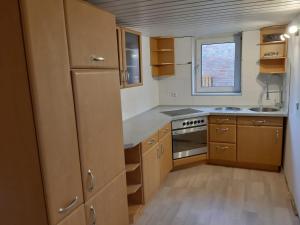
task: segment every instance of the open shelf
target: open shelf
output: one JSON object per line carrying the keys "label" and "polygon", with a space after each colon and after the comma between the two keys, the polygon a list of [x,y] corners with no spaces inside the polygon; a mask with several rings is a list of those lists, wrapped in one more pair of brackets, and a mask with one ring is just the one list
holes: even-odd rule
{"label": "open shelf", "polygon": [[286,57],[263,57],[259,59],[262,60],[275,60],[282,59],[286,59]]}
{"label": "open shelf", "polygon": [[126,164],[125,169],[126,167],[126,172],[131,172],[136,170],[140,165],[140,163],[133,163],[131,164]]}
{"label": "open shelf", "polygon": [[260,45],[266,45],[279,44],[286,44],[286,42],[284,41],[273,41],[271,42],[266,42],[257,44]]}
{"label": "open shelf", "polygon": [[174,63],[160,63],[156,64],[152,64],[152,66],[161,66],[174,65]]}
{"label": "open shelf", "polygon": [[130,195],[135,193],[140,189],[142,185],[140,184],[136,184],[134,185],[128,185],[127,188],[127,194]]}
{"label": "open shelf", "polygon": [[173,49],[156,49],[151,51],[155,52],[172,52],[175,50]]}
{"label": "open shelf", "polygon": [[141,204],[138,204],[134,205],[130,205],[128,206],[129,212],[129,220],[131,224],[135,222],[137,218],[141,213],[143,209],[143,205]]}

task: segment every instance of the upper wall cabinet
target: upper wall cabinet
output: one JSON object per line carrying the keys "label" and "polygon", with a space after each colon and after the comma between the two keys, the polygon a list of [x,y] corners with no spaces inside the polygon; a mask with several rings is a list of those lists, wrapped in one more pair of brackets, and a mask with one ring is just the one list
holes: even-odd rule
{"label": "upper wall cabinet", "polygon": [[286,25],[282,26],[274,26],[262,28],[260,32],[260,74],[282,74],[286,73],[286,68],[287,48],[287,43],[285,40],[281,40],[280,35],[285,33],[286,29]]}
{"label": "upper wall cabinet", "polygon": [[117,44],[115,32],[116,28],[115,20],[115,16],[81,0],[65,0],[65,8],[67,32],[69,45],[71,66],[73,68],[118,68],[118,61]]}
{"label": "upper wall cabinet", "polygon": [[152,37],[150,40],[151,55],[152,75],[153,77],[166,76],[171,76],[175,74],[174,53],[174,38],[168,37]]}
{"label": "upper wall cabinet", "polygon": [[121,88],[125,88],[129,87],[140,86],[143,84],[142,75],[142,65],[141,42],[142,44],[141,37],[141,33],[124,28],[117,28],[118,47],[119,57],[120,81]]}

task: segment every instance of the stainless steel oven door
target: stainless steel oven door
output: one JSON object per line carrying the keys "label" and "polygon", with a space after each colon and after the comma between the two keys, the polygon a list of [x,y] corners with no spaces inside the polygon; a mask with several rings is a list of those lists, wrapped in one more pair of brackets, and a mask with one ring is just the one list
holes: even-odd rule
{"label": "stainless steel oven door", "polygon": [[200,127],[196,127],[177,130],[176,130],[172,132],[173,146],[173,159],[178,159],[191,156],[207,153],[208,148],[207,145],[207,126],[202,126]]}

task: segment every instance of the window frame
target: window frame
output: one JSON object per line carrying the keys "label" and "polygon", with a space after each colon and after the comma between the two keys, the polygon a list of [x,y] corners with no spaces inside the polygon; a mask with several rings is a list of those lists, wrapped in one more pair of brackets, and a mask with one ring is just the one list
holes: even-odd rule
{"label": "window frame", "polygon": [[[197,46],[194,49],[194,57],[193,63],[195,68],[192,75],[192,95],[241,95],[241,75],[242,53],[242,34],[238,33],[230,36],[214,38],[204,39],[196,39],[194,44]],[[234,77],[234,81],[235,87],[206,87],[208,88],[201,87],[197,87],[197,77],[202,77],[202,45],[207,44],[221,44],[224,43],[235,43],[235,62]]]}

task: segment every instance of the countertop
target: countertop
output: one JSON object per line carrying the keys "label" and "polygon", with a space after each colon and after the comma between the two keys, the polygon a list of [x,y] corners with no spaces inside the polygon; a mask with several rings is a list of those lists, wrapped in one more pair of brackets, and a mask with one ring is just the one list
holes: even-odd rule
{"label": "countertop", "polygon": [[[289,114],[286,109],[281,109],[280,111],[272,112],[258,112],[250,111],[251,106],[237,106],[242,109],[239,111],[216,110],[215,107],[227,107],[225,106],[158,106],[154,108],[131,118],[123,122],[124,149],[130,148],[135,146],[147,138],[167,123],[175,120],[195,117],[199,116],[218,115],[248,116],[264,116],[281,117],[285,117]],[[160,112],[175,110],[184,108],[191,108],[201,110],[201,112],[173,117],[168,116]]]}

